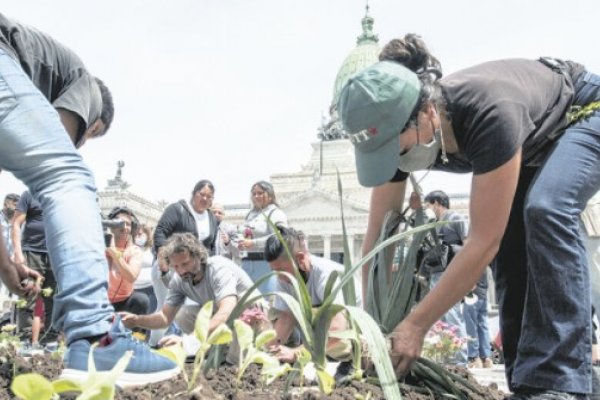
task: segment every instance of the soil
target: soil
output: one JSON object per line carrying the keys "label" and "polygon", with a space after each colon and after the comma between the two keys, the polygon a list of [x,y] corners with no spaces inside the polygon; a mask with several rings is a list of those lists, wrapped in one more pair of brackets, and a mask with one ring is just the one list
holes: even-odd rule
{"label": "soil", "polygon": [[[245,373],[238,388],[236,384],[236,368],[227,366],[208,372],[206,377],[200,377],[195,391],[188,394],[186,383],[182,375],[168,381],[118,391],[114,399],[125,400],[152,400],[156,399],[191,400],[209,399],[236,400],[319,400],[323,399],[348,400],[367,399],[370,392],[370,399],[384,399],[381,388],[371,383],[354,381],[335,389],[331,395],[325,396],[314,388],[308,389],[293,388],[286,394],[284,390],[285,380],[281,379],[267,387],[261,382],[259,366],[251,365]],[[61,361],[50,355],[32,357],[31,359],[16,358],[0,364],[0,400],[15,399],[9,388],[14,373],[18,374],[30,372],[36,372],[51,380],[58,379],[62,365]],[[451,368],[453,372],[466,378],[478,388],[480,393],[468,393],[469,400],[503,400],[505,396],[494,384],[487,387],[481,387],[465,368]],[[418,383],[420,382],[409,382],[401,385],[402,399],[413,400],[438,400]],[[191,376],[191,365],[188,364],[188,376]],[[66,396],[61,399],[74,399],[74,396]]]}

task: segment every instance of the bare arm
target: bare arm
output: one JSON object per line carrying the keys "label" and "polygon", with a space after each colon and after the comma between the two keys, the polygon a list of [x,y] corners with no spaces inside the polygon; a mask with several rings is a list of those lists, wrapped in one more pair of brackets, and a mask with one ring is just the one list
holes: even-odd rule
{"label": "bare arm", "polygon": [[143,257],[141,250],[136,249],[134,250],[131,245],[122,255],[115,249],[117,248],[110,247],[106,249],[107,253],[111,259],[111,265],[115,267],[123,278],[127,281],[131,283],[135,282],[140,273]]}
{"label": "bare arm", "polygon": [[21,240],[21,225],[25,222],[26,218],[26,213],[19,211],[15,211],[15,214],[11,223],[11,236],[13,244],[14,260],[16,264],[25,264],[25,258],[22,251]]}
{"label": "bare arm", "polygon": [[210,333],[221,324],[226,322],[237,303],[237,296],[227,296],[218,302],[217,307],[217,311],[212,317],[209,324],[209,333]]}
{"label": "bare arm", "polygon": [[287,342],[295,326],[296,321],[293,315],[290,311],[281,311],[274,325],[274,329],[278,335],[272,344],[282,344]]}
{"label": "bare arm", "polygon": [[[385,215],[391,210],[396,210],[401,212],[404,200],[406,185],[406,181],[400,182],[390,182],[372,189],[370,203],[368,222],[367,229],[363,243],[362,250],[363,256],[372,250],[380,234]],[[371,264],[368,263],[363,266],[362,273],[363,306],[366,303],[366,292],[368,284],[368,275]]]}
{"label": "bare arm", "polygon": [[520,150],[511,160],[493,171],[473,177],[470,202],[471,232],[462,249],[452,260],[439,282],[396,329],[393,350],[401,358],[395,363],[399,371],[406,371],[420,352],[425,333],[447,310],[455,304],[476,284],[485,269],[497,252],[507,224],[519,176],[521,157]]}
{"label": "bare arm", "polygon": [[172,322],[179,308],[180,307],[174,307],[167,304],[163,306],[161,310],[152,314],[143,315],[139,315],[128,313],[120,313],[123,322],[128,328],[139,327],[147,329],[160,329],[168,327]]}
{"label": "bare arm", "polygon": [[60,117],[61,122],[68,134],[74,145],[78,137],[78,133],[81,131],[83,122],[80,117],[76,114],[68,110],[62,108],[58,108],[57,111]]}

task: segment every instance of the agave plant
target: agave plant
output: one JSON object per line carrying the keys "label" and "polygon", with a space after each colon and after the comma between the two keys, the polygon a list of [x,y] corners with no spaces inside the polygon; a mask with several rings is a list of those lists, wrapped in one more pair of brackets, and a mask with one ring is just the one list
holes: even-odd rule
{"label": "agave plant", "polygon": [[[417,209],[415,216],[415,227],[411,228],[406,225],[403,231],[396,234],[404,217],[401,213],[391,212],[386,215],[380,236],[373,250],[360,261],[361,265],[373,259],[369,273],[366,294],[366,310],[374,319],[385,335],[391,334],[394,328],[403,320],[418,301],[424,285],[419,277],[421,265],[418,265],[417,253],[425,241],[433,241],[428,245],[435,250],[440,245],[435,228],[445,222],[426,223],[426,218],[422,209]],[[470,396],[462,387],[477,393],[477,388],[461,377],[448,371],[440,365],[420,357],[414,364],[410,373],[430,390],[442,396],[467,400]],[[399,245],[400,249],[397,269],[392,271],[389,247]],[[421,192],[421,189],[411,173],[410,178],[414,191]]]}

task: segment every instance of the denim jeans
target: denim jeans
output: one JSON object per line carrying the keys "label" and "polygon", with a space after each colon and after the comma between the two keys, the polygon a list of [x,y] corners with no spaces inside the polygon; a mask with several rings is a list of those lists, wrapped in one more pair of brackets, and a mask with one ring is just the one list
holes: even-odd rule
{"label": "denim jeans", "polygon": [[[496,278],[507,380],[511,390],[538,388],[577,393],[589,393],[591,388],[591,328],[590,282],[583,237],[579,225],[579,217],[587,202],[600,187],[600,112],[594,112],[591,116],[569,127],[557,141],[540,168],[522,168],[506,231],[502,240],[497,258]],[[586,72],[576,82],[575,104],[583,105],[600,99],[600,77]]]}
{"label": "denim jeans", "polygon": [[[272,271],[267,261],[261,260],[254,260],[242,259],[242,268],[249,276],[253,280],[251,281],[255,282]],[[259,287],[260,292],[264,294],[266,293],[275,292],[277,289],[277,276],[273,275],[267,281],[262,283]]]}
{"label": "denim jeans", "polygon": [[79,338],[103,334],[109,330],[113,309],[108,301],[107,290],[108,267],[106,262],[99,208],[96,201],[96,189],[93,176],[74,147],[60,120],[57,112],[26,75],[16,61],[0,49],[0,168],[11,172],[27,186],[35,198],[39,200],[44,211],[45,233],[52,266],[58,287],[58,292],[54,298],[53,323],[56,329],[64,331],[67,344]]}
{"label": "denim jeans", "polygon": [[[466,341],[468,337],[465,326],[465,321],[463,316],[463,312],[461,308],[461,303],[459,302],[447,311],[441,319],[442,321],[455,327],[458,329],[457,337]],[[468,360],[467,347],[466,342],[462,347],[460,351],[456,353],[451,362],[458,365],[466,365]],[[430,280],[430,288],[433,288],[438,282],[443,272],[431,273]]]}
{"label": "denim jeans", "polygon": [[466,331],[469,337],[469,340],[467,344],[469,358],[474,358],[479,357],[483,359],[491,357],[491,344],[488,326],[488,321],[487,298],[481,298],[480,296],[475,304],[469,305],[465,304],[463,307],[463,312],[465,323]]}

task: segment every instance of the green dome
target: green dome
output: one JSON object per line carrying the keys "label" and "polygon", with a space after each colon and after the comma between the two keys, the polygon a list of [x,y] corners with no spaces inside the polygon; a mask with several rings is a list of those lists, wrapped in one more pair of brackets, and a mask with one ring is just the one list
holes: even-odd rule
{"label": "green dome", "polygon": [[337,74],[334,85],[332,105],[336,105],[341,91],[348,79],[362,70],[377,62],[381,49],[378,43],[379,39],[373,32],[373,27],[374,19],[368,15],[368,6],[366,16],[362,20],[363,33],[357,39],[357,45],[345,59]]}

